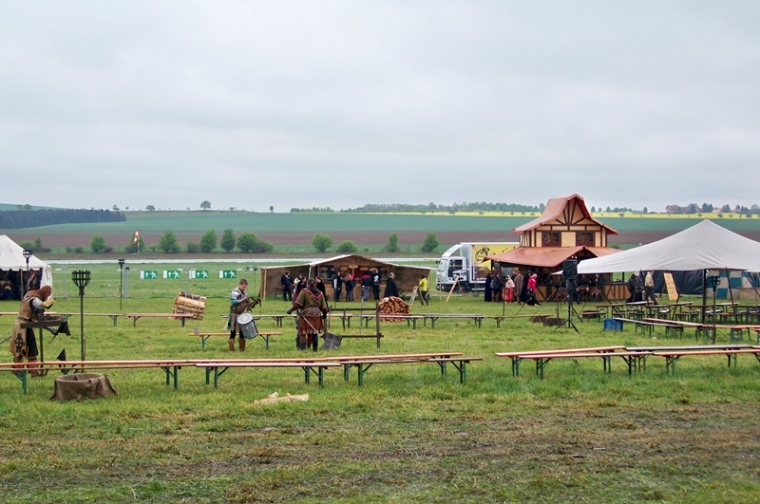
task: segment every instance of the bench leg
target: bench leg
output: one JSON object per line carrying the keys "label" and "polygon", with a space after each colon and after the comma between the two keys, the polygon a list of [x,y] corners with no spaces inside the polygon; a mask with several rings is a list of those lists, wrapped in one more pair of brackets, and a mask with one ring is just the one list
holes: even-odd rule
{"label": "bench leg", "polygon": [[550,360],[551,359],[537,359],[536,362],[536,369],[538,376],[539,374],[540,379],[544,379],[544,369]]}
{"label": "bench leg", "polygon": [[265,350],[269,351],[269,335],[265,335],[264,337],[265,341]]}
{"label": "bench leg", "polygon": [[304,366],[303,368],[305,375],[305,383],[308,384],[310,383],[310,376],[311,368],[308,366]]}
{"label": "bench leg", "polygon": [[318,372],[319,384],[320,388],[323,388],[324,386],[324,374],[325,368],[323,367],[318,367]]}
{"label": "bench leg", "polygon": [[205,336],[201,336],[201,341],[202,349],[205,349],[205,345],[206,339],[209,337]]}
{"label": "bench leg", "polygon": [[117,325],[117,322],[118,316],[113,315],[109,317],[113,318],[112,319],[114,327],[118,326]]}
{"label": "bench leg", "polygon": [[344,381],[348,382],[349,380],[350,371],[351,365],[347,365],[345,364],[343,365]]}

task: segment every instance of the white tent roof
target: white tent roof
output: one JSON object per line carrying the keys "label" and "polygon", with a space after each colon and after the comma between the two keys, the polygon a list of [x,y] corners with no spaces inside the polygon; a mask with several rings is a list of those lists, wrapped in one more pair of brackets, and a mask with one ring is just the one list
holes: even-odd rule
{"label": "white tent roof", "polygon": [[688,271],[708,269],[735,270],[756,272],[760,271],[760,243],[737,234],[707,220],[704,220],[697,225],[658,241],[629,250],[607,256],[581,261],[578,265],[578,274],[658,270],[663,271]]}
{"label": "white tent roof", "polygon": [[[0,269],[7,271],[25,271],[27,266],[26,259],[23,255],[23,248],[17,244],[6,235],[0,235]],[[34,270],[42,269],[43,272],[41,281],[41,285],[52,285],[52,276],[49,265],[33,255],[29,259],[29,269]]]}

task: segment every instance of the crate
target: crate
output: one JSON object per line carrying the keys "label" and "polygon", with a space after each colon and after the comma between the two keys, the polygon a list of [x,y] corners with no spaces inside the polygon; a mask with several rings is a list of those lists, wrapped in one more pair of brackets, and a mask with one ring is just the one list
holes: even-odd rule
{"label": "crate", "polygon": [[623,322],[621,321],[609,318],[604,318],[604,331],[623,331]]}

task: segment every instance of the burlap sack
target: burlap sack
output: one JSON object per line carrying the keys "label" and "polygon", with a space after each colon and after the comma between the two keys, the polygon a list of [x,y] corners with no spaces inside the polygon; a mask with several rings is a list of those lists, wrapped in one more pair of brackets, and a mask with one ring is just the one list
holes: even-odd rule
{"label": "burlap sack", "polygon": [[54,393],[50,400],[58,400],[60,401],[90,399],[110,396],[118,394],[112,386],[107,376],[101,374],[89,373],[82,373],[80,374],[71,374],[60,376],[55,379]]}

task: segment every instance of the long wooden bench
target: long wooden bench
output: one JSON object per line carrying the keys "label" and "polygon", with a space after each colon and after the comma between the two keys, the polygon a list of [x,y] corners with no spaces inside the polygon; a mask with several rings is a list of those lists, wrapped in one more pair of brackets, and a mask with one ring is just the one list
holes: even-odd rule
{"label": "long wooden bench", "polygon": [[[215,388],[218,384],[218,380],[230,367],[247,367],[239,364],[267,362],[272,363],[300,363],[304,370],[306,383],[309,383],[309,375],[314,367],[318,367],[324,363],[332,365],[336,363],[344,368],[344,380],[348,381],[350,367],[358,362],[376,361],[381,360],[391,362],[414,359],[435,359],[454,358],[462,355],[461,352],[438,352],[440,353],[417,354],[379,355],[351,356],[308,357],[265,359],[235,359],[215,360],[199,362],[198,367],[206,369],[206,383],[210,384],[210,375],[214,375]],[[231,366],[227,364],[236,364]]]}
{"label": "long wooden bench", "polygon": [[627,323],[634,324],[634,332],[636,333],[640,328],[642,331],[642,335],[644,330],[648,330],[648,335],[652,335],[654,328],[660,327],[665,329],[665,336],[668,337],[673,331],[679,338],[683,336],[684,325],[668,320],[646,318],[642,320],[620,318],[618,317],[613,319],[622,323]]}
{"label": "long wooden bench", "polygon": [[133,327],[136,327],[136,321],[140,318],[160,318],[179,319],[183,328],[187,319],[196,318],[194,314],[166,313],[127,313],[123,315],[127,317],[133,319]]}
{"label": "long wooden bench", "polygon": [[[747,344],[725,344],[723,345],[717,344],[715,345],[681,345],[673,346],[663,345],[643,346],[635,347],[627,346],[624,350],[635,352],[637,351],[654,353],[652,352],[683,351],[687,352],[694,351],[725,350],[745,349],[753,347]],[[644,369],[646,366],[646,361],[644,361]]]}
{"label": "long wooden bench", "polygon": [[[83,315],[86,317],[108,317],[112,319],[114,326],[117,326],[117,321],[119,316],[124,316],[124,314],[118,313],[84,313]],[[58,313],[63,319],[65,321],[72,317],[81,315],[78,313],[70,312],[72,313]]]}
{"label": "long wooden bench", "polygon": [[206,375],[206,384],[210,384],[210,376],[213,372],[214,378],[214,388],[218,388],[219,378],[228,370],[234,368],[288,368],[297,367],[303,369],[305,373],[305,383],[310,383],[310,375],[312,371],[317,374],[320,388],[324,386],[324,369],[331,367],[340,367],[341,363],[330,361],[320,361],[304,359],[282,360],[261,360],[243,360],[213,361],[199,362],[195,364],[196,367],[205,369]]}
{"label": "long wooden bench", "polygon": [[644,369],[646,365],[642,363],[651,352],[642,352],[614,351],[612,352],[598,352],[580,353],[562,352],[558,353],[526,354],[522,356],[522,359],[528,359],[536,361],[536,372],[542,380],[543,379],[545,366],[553,359],[564,359],[601,358],[603,362],[603,368],[607,373],[611,373],[611,357],[620,357],[625,361],[628,367],[628,374],[631,375],[634,369]]}
{"label": "long wooden bench", "polygon": [[501,323],[506,320],[511,320],[524,318],[528,318],[531,322],[536,323],[545,323],[546,319],[547,319],[553,315],[547,314],[515,314],[517,315],[512,315],[496,316],[492,317],[496,322],[498,329]]}
{"label": "long wooden bench", "polygon": [[494,354],[498,357],[505,358],[510,358],[512,363],[512,375],[515,377],[519,376],[519,366],[522,360],[527,356],[551,355],[563,353],[575,354],[578,353],[607,353],[621,350],[625,350],[625,346],[620,345],[616,346],[595,347],[585,348],[556,349],[552,350],[528,351],[500,352]]}
{"label": "long wooden bench", "polygon": [[669,372],[675,375],[676,369],[676,363],[682,356],[697,356],[726,355],[728,362],[728,366],[730,369],[732,360],[736,368],[736,356],[740,354],[753,354],[760,363],[760,347],[752,347],[750,348],[718,349],[689,351],[687,350],[677,350],[655,351],[653,355],[666,358],[666,373]]}
{"label": "long wooden bench", "polygon": [[358,386],[363,386],[364,380],[364,376],[373,365],[392,364],[434,363],[439,365],[442,377],[446,377],[446,364],[451,363],[459,373],[460,383],[465,385],[466,381],[466,368],[469,363],[473,361],[479,361],[483,359],[479,357],[445,356],[437,356],[439,357],[410,358],[399,358],[389,359],[385,358],[371,359],[361,359],[353,360],[339,359],[344,368],[344,379],[348,380],[350,367],[357,367]]}
{"label": "long wooden bench", "polygon": [[[189,336],[201,337],[201,343],[202,349],[205,349],[205,343],[208,338],[213,337],[221,336],[225,336],[229,339],[230,333],[228,332],[194,332],[189,334]],[[269,348],[269,337],[281,335],[281,332],[258,332],[255,338],[251,338],[254,339],[260,336],[265,342],[265,349],[268,350]]]}

